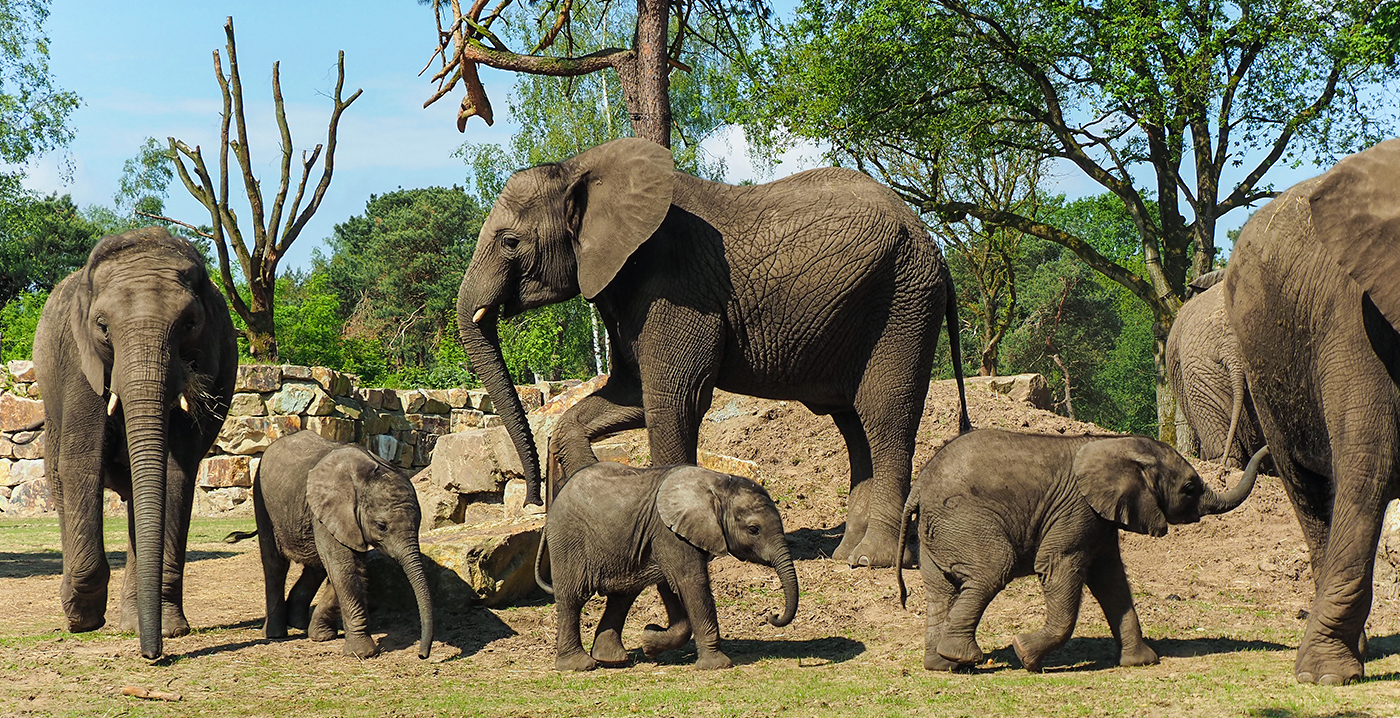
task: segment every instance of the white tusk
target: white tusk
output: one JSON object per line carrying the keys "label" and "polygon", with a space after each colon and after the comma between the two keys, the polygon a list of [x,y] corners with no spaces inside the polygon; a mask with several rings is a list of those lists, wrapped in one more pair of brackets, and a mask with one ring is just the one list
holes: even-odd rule
{"label": "white tusk", "polygon": [[189,402],[186,396],[182,394],[179,399],[179,405],[182,411],[188,414],[192,414],[190,407]]}
{"label": "white tusk", "polygon": [[113,391],[110,396],[107,406],[107,415],[111,416],[114,412],[118,404],[118,395]]}
{"label": "white tusk", "polygon": [[474,315],[472,321],[475,323],[479,323],[485,315],[487,311],[487,307],[480,307]]}

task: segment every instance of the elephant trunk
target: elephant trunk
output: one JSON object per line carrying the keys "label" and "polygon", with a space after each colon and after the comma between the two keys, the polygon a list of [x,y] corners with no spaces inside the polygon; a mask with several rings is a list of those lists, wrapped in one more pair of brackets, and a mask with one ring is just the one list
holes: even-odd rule
{"label": "elephant trunk", "polygon": [[137,606],[141,653],[147,659],[158,659],[163,653],[161,611],[167,500],[167,446],[170,397],[176,395],[169,383],[171,348],[168,335],[157,337],[138,337],[127,346],[125,363],[114,366],[110,407],[114,411],[119,402],[125,418],[127,444],[131,471],[136,565],[127,569],[137,571]]}
{"label": "elephant trunk", "polygon": [[434,616],[433,605],[420,548],[415,540],[400,548],[392,549],[392,556],[402,567],[414,591],[420,618],[420,638],[418,655],[421,660],[429,657],[434,633]]}
{"label": "elephant trunk", "polygon": [[777,614],[770,615],[768,620],[771,625],[778,627],[787,626],[794,619],[798,605],[798,584],[794,565],[787,544],[783,542],[771,564],[778,575],[783,587],[785,599],[785,606],[781,615]]}
{"label": "elephant trunk", "polygon": [[480,306],[464,297],[458,304],[458,318],[460,341],[471,362],[473,368],[488,391],[497,412],[501,416],[523,466],[527,485],[526,504],[541,505],[539,459],[527,417],[504,361],[497,332],[498,309],[496,305]]}
{"label": "elephant trunk", "polygon": [[1247,497],[1254,486],[1260,462],[1270,453],[1267,445],[1253,455],[1245,469],[1243,477],[1237,485],[1224,495],[1217,494],[1207,486],[1200,503],[1202,514],[1216,514],[1228,512],[1238,507]]}

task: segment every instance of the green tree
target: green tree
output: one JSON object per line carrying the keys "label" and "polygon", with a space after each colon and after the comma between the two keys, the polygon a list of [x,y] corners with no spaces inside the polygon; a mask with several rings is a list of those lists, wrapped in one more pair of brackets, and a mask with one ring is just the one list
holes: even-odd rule
{"label": "green tree", "polygon": [[69,195],[54,195],[44,198],[23,197],[0,212],[0,307],[26,292],[48,291],[71,272],[84,265],[89,252],[100,236],[95,227],[80,214]]}
{"label": "green tree", "polygon": [[[48,65],[49,41],[41,26],[49,15],[49,0],[0,0],[0,163],[16,166],[47,152],[67,146],[75,134],[68,124],[71,114],[80,104],[78,95],[55,87]],[[11,200],[18,194],[20,171],[0,172],[0,201]]]}
{"label": "green tree", "polygon": [[0,306],[0,361],[7,361],[31,358],[33,341],[39,318],[49,293],[46,289],[24,293],[7,303]]}
{"label": "green tree", "polygon": [[315,254],[311,287],[322,287],[337,300],[336,314],[344,325],[341,334],[347,339],[381,346],[388,373],[421,372],[425,377],[435,369],[443,340],[455,343],[456,329],[454,312],[457,293],[486,211],[460,187],[435,187],[397,191],[369,197],[364,213],[336,225],[328,242],[330,254]]}
{"label": "green tree", "polygon": [[742,115],[752,134],[778,144],[797,137],[830,143],[835,161],[902,156],[935,163],[952,147],[982,154],[1024,150],[1073,168],[1112,194],[1130,217],[1143,263],[1138,271],[1113,260],[1070,229],[1033,216],[938,192],[936,187],[901,187],[910,203],[951,220],[971,217],[1058,243],[1140,300],[1152,316],[1161,435],[1172,440],[1174,403],[1161,371],[1165,338],[1190,278],[1210,269],[1216,257],[1216,225],[1223,216],[1272,196],[1266,173],[1280,162],[1323,161],[1373,142],[1389,128],[1381,119],[1385,95],[1373,90],[1400,77],[1395,3],[1382,0],[1331,0],[1317,4],[1295,0],[1108,0],[1028,4],[978,0],[808,0],[776,43],[759,53],[761,70],[750,76]]}

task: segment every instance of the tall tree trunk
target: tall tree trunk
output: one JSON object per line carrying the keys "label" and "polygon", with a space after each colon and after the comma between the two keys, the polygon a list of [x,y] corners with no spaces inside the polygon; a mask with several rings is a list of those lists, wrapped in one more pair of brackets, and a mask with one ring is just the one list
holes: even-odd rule
{"label": "tall tree trunk", "polygon": [[636,55],[632,62],[620,63],[617,68],[633,131],[634,136],[651,140],[667,148],[671,148],[671,126],[672,122],[669,92],[668,26],[669,22],[668,11],[670,4],[665,0],[637,0]]}
{"label": "tall tree trunk", "polygon": [[[1177,417],[1179,413],[1176,400],[1166,373],[1166,347],[1167,331],[1160,322],[1154,322],[1154,349],[1153,353],[1154,367],[1155,392],[1157,408],[1158,439],[1180,450],[1178,444]],[[1182,432],[1189,436],[1189,432]]]}

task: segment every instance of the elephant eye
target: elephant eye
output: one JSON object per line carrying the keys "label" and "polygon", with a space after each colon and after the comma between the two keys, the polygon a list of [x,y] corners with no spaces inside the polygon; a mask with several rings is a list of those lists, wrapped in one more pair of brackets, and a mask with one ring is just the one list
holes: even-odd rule
{"label": "elephant eye", "polygon": [[374,523],[376,530],[382,532],[387,530],[387,523],[381,520],[375,520]]}
{"label": "elephant eye", "polygon": [[759,535],[761,531],[761,527],[756,524],[750,525],[745,528],[749,534],[755,536]]}
{"label": "elephant eye", "polygon": [[500,241],[505,248],[510,249],[515,249],[519,243],[519,237],[510,232],[502,232],[499,236]]}
{"label": "elephant eye", "polygon": [[102,335],[106,336],[108,332],[108,328],[106,320],[102,317],[95,318],[95,324],[98,329]]}

